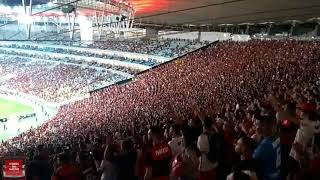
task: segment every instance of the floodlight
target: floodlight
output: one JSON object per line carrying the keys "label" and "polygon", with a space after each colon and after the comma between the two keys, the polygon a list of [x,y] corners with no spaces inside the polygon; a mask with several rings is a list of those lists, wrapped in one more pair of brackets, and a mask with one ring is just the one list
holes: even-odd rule
{"label": "floodlight", "polygon": [[28,15],[19,15],[17,18],[18,22],[21,24],[31,24],[33,21],[33,17]]}

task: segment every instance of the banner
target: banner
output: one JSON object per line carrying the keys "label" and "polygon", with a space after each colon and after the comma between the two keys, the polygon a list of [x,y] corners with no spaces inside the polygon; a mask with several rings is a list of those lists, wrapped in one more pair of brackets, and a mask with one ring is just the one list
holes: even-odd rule
{"label": "banner", "polygon": [[26,178],[26,169],[25,162],[26,164],[25,158],[9,158],[3,160],[3,180],[25,180]]}

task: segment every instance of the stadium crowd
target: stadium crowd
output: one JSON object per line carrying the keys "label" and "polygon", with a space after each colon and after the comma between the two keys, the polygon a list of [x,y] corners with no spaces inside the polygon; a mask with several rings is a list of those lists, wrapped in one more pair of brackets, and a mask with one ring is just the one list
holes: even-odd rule
{"label": "stadium crowd", "polygon": [[31,58],[26,58],[11,56],[2,56],[0,59],[0,65],[1,69],[0,74],[1,80],[0,85],[5,88],[25,93],[36,96],[51,102],[63,102],[85,94],[91,91],[128,78],[129,77],[114,73],[105,69],[100,69],[84,66],[46,61],[35,60]]}
{"label": "stadium crowd", "polygon": [[44,179],[77,179],[126,180],[136,179],[153,180],[171,179],[185,180],[246,179],[276,180],[288,178],[293,180],[306,179],[319,179],[320,147],[319,129],[320,89],[320,57],[319,42],[287,41],[251,41],[247,42],[223,42],[187,55],[177,60],[163,65],[137,76],[134,81],[121,85],[116,85],[97,92],[87,99],[62,107],[58,115],[37,129],[33,129],[1,144],[1,154],[27,155],[29,159],[28,177]]}
{"label": "stadium crowd", "polygon": [[35,54],[31,52],[29,53],[25,52],[21,52],[13,50],[1,50],[0,48],[0,54],[18,56],[16,57],[34,58],[44,60],[62,62],[75,64],[82,65],[92,66],[109,69],[119,71],[130,74],[135,74],[142,71],[138,69],[133,67],[129,67],[111,64],[96,62],[98,61],[87,61],[86,62],[85,57],[80,58],[68,57],[64,57],[52,55],[40,54]]}
{"label": "stadium crowd", "polygon": [[156,60],[151,58],[147,60],[137,58],[135,59],[122,56],[121,56],[120,52],[119,54],[114,53],[113,55],[109,55],[104,53],[96,53],[89,50],[85,50],[80,48],[76,50],[74,49],[69,49],[61,47],[40,47],[36,45],[15,44],[10,44],[8,45],[1,45],[1,47],[6,47],[16,49],[23,49],[37,51],[49,52],[54,53],[64,54],[79,55],[77,56],[91,57],[107,59],[116,60],[127,62],[140,64],[148,66],[154,66],[159,64],[160,63]]}
{"label": "stadium crowd", "polygon": [[208,44],[210,42],[202,42],[189,40],[177,39],[135,39],[131,40],[126,40],[118,41],[111,40],[99,42],[99,40],[88,46],[92,48],[97,48],[104,49],[120,51],[138,53],[147,54],[168,57],[178,57]]}
{"label": "stadium crowd", "polygon": [[[131,68],[118,65],[110,64],[109,65],[107,60],[103,63],[99,63],[96,61],[87,61],[84,59],[88,56],[64,56],[60,54],[59,55],[51,54],[40,54],[32,52],[33,51],[27,52],[22,52],[18,50],[20,49],[10,49],[12,50],[6,49],[0,49],[0,53],[2,54],[11,55],[17,55],[25,57],[30,57],[39,59],[43,59],[47,60],[56,61],[66,62],[78,64],[87,64],[89,65],[94,64],[98,64],[99,66],[103,66],[110,67],[110,69],[119,70],[123,71],[128,73],[139,72],[139,70],[134,68],[134,67]],[[118,60],[126,62],[135,63],[134,60],[130,60],[129,58],[125,58],[123,59],[115,59],[113,60]],[[151,64],[144,61],[139,63],[138,64],[146,65],[146,66]]]}

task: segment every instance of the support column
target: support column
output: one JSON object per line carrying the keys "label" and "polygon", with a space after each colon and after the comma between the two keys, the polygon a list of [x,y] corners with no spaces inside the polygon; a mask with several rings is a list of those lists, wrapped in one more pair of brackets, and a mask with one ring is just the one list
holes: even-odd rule
{"label": "support column", "polygon": [[[25,5],[25,0],[21,0],[22,2],[23,9],[24,15],[27,15],[26,4]],[[26,31],[28,34],[28,25],[26,25]]]}
{"label": "support column", "polygon": [[96,15],[96,21],[97,27],[98,37],[100,41],[101,39],[101,38],[103,31],[104,24],[105,18],[105,14],[107,7],[108,3],[109,5],[109,0],[104,0],[104,4],[103,9],[101,14],[100,10],[101,11],[99,8],[101,7],[96,6],[96,10],[97,9],[95,13]]}
{"label": "support column", "polygon": [[26,14],[26,9],[25,0],[21,0],[22,2],[23,9],[25,14]]}
{"label": "support column", "polygon": [[[32,22],[31,22],[27,24],[28,34],[28,40],[30,40],[31,36],[31,32]],[[28,15],[29,13],[29,18],[33,17],[32,16],[32,8],[33,2],[34,1],[30,0],[29,8],[29,12]]]}
{"label": "support column", "polygon": [[[67,13],[66,18],[67,16],[69,35],[70,39],[73,40],[73,39],[75,28],[76,12],[76,10],[73,11],[73,15],[72,17],[71,13]],[[58,20],[59,22],[59,17]]]}
{"label": "support column", "polygon": [[130,28],[132,28],[134,23],[134,14],[132,14],[131,17],[131,21]]}
{"label": "support column", "polygon": [[75,9],[74,14],[72,25],[71,38],[71,40],[74,40],[75,27],[76,15],[76,11]]}
{"label": "support column", "polygon": [[[29,5],[28,12],[27,9],[26,2],[25,0],[21,0],[23,8],[24,16],[28,16],[26,17],[31,18],[32,16],[32,8],[33,2],[34,1],[30,0]],[[32,22],[28,22],[27,21],[26,25],[27,39],[30,39],[31,35],[31,28]],[[29,19],[27,20],[29,21]]]}
{"label": "support column", "polygon": [[271,22],[269,25],[268,23],[267,33],[268,37],[270,35],[270,31],[272,27],[273,24]]}
{"label": "support column", "polygon": [[250,25],[248,23],[246,26],[245,34],[249,34]]}
{"label": "support column", "polygon": [[80,31],[81,41],[84,41],[84,43],[89,44],[91,44],[93,41],[93,24],[92,20],[87,17],[83,16],[78,16],[80,28]]}
{"label": "support column", "polygon": [[293,31],[296,25],[296,21],[294,21],[293,20],[292,25],[289,32],[289,33],[290,38],[293,34]]}

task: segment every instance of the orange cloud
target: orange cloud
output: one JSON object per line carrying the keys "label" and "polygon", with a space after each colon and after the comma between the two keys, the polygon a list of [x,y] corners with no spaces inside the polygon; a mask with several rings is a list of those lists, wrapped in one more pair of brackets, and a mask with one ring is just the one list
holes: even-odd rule
{"label": "orange cloud", "polygon": [[171,0],[132,0],[132,2],[134,6],[136,9],[137,14],[142,15],[146,13],[150,13],[149,14],[154,12],[154,13],[166,10],[169,6],[169,1]]}

